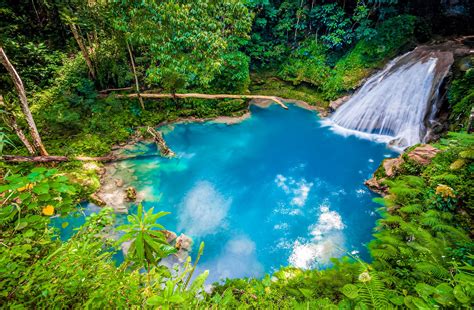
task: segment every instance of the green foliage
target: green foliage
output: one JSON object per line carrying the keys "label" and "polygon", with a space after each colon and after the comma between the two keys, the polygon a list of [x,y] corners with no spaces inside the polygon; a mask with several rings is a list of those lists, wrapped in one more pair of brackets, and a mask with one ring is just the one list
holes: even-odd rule
{"label": "green foliage", "polygon": [[[355,88],[372,70],[380,68],[388,59],[405,50],[417,38],[429,36],[428,24],[412,16],[400,15],[394,17],[396,1],[348,1],[346,6],[336,3],[293,0],[277,1],[111,1],[0,1],[0,43],[6,49],[26,86],[33,113],[48,149],[53,154],[104,155],[113,144],[123,142],[139,127],[186,117],[208,118],[223,115],[241,115],[248,105],[244,100],[179,100],[145,101],[145,111],[136,100],[128,100],[102,94],[99,89],[131,86],[135,82],[128,47],[135,62],[139,84],[142,89],[154,87],[156,91],[243,92],[276,95],[322,105],[327,101]],[[50,223],[50,216],[63,216],[76,208],[77,203],[99,187],[96,172],[74,161],[54,169],[19,167],[2,170],[0,181],[0,304],[13,308],[173,308],[389,309],[472,308],[474,279],[472,230],[474,138],[472,134],[451,133],[435,145],[442,150],[426,167],[406,159],[396,176],[387,179],[388,196],[378,199],[380,216],[373,239],[368,246],[373,261],[369,264],[348,257],[333,261],[333,266],[324,270],[302,270],[288,266],[260,279],[233,279],[214,285],[210,294],[203,291],[207,272],[192,278],[204,247],[201,243],[194,265],[189,258],[179,268],[169,269],[159,264],[160,260],[177,250],[166,242],[162,226],[156,223],[165,213],[139,208],[137,214],[129,215],[129,224],[120,227],[126,234],[119,240],[132,242],[125,262],[118,267],[113,260],[117,245],[112,228],[114,222],[112,210],[106,209],[90,217],[70,240],[62,243]],[[457,75],[448,92],[453,129],[465,128],[472,103],[473,71],[469,69]],[[92,61],[96,78],[92,80],[85,59],[69,29],[75,24]],[[21,153],[10,131],[0,130],[0,152]],[[16,100],[7,74],[1,70],[0,87],[8,104]],[[250,66],[272,67],[276,71],[258,72],[252,75],[253,84],[249,86]],[[253,27],[249,37],[251,21],[254,16]],[[380,169],[375,174],[385,177]]]}
{"label": "green foliage", "polygon": [[282,66],[279,75],[282,79],[292,82],[294,85],[298,85],[302,82],[308,83],[317,88],[321,87],[327,79],[329,75],[330,69],[327,64],[326,51],[324,47],[312,41],[306,42],[293,52],[286,62]]}
{"label": "green foliage", "polygon": [[249,66],[250,58],[242,52],[237,51],[235,52],[226,53],[223,57],[223,63],[222,67],[212,83],[212,88],[224,92],[228,92],[245,93],[248,89],[250,83]]}
{"label": "green foliage", "polygon": [[471,110],[474,105],[474,90],[472,86],[474,83],[474,69],[471,68],[466,71],[460,73],[460,77],[454,79],[449,88],[448,93],[448,100],[451,110],[450,118],[451,128],[454,130],[460,129],[462,130],[466,128]]}
{"label": "green foliage", "polygon": [[360,81],[367,77],[373,69],[380,67],[386,60],[394,56],[405,48],[409,44],[414,40],[414,29],[416,17],[407,15],[400,15],[386,21],[376,28],[376,34],[367,38],[360,40],[353,49],[336,63],[334,70],[329,79],[324,85],[323,90],[326,99],[333,99],[340,95],[342,92],[352,90],[359,85]]}
{"label": "green foliage", "polygon": [[113,7],[114,13],[113,27],[118,30],[127,33],[127,39],[135,45],[146,47],[146,56],[152,61],[147,69],[147,81],[152,84],[161,85],[170,77],[180,84],[170,85],[169,89],[177,89],[181,86],[208,86],[224,66],[226,51],[234,52],[239,45],[241,40],[247,38],[247,33],[250,29],[251,17],[247,9],[240,1],[190,1],[186,2],[166,1],[159,2],[144,2],[134,5],[122,2]]}
{"label": "green foliage", "polygon": [[[11,172],[5,178],[0,188],[1,205],[0,220],[0,275],[0,303],[15,308],[55,308],[59,306],[74,308],[80,307],[119,308],[142,307],[146,305],[160,305],[164,307],[178,304],[191,305],[199,305],[207,272],[199,275],[191,282],[197,261],[204,250],[201,244],[196,263],[192,266],[189,258],[181,269],[173,272],[162,266],[147,266],[147,275],[141,274],[134,265],[129,266],[128,261],[117,267],[112,257],[115,253],[114,247],[117,243],[110,232],[114,221],[113,210],[105,208],[98,214],[92,214],[81,228],[67,242],[61,242],[57,237],[57,233],[49,224],[50,217],[54,214],[67,215],[77,198],[75,188],[66,177],[58,173],[55,169],[36,168],[26,175],[21,175]],[[135,250],[131,249],[130,256],[137,264],[144,261],[156,263],[157,259],[175,251],[175,249],[167,244],[163,234],[153,228],[162,227],[154,222],[164,213],[152,214],[153,210],[144,213],[130,217],[131,224],[122,227],[126,232],[124,239],[133,238]],[[143,257],[140,253],[141,245],[143,250]]]}
{"label": "green foliage", "polygon": [[59,175],[57,170],[53,169],[48,170],[45,168],[39,167],[31,170],[29,174],[25,175],[17,174],[12,174],[4,178],[6,184],[0,185],[0,193],[3,193],[4,200],[2,203],[0,223],[4,224],[9,223],[15,223],[15,229],[23,229],[29,226],[32,222],[25,219],[26,214],[31,216],[36,215],[32,218],[37,218],[43,215],[51,216],[56,213],[66,213],[70,211],[73,206],[73,196],[76,191],[75,187],[69,184],[68,178],[63,175]]}
{"label": "green foliage", "polygon": [[127,256],[130,260],[138,264],[139,267],[146,267],[149,271],[152,265],[156,265],[162,259],[176,252],[176,249],[168,244],[165,234],[158,230],[164,230],[163,226],[156,223],[158,219],[168,214],[167,212],[162,212],[154,213],[153,207],[144,213],[141,203],[138,206],[137,214],[129,215],[128,220],[129,224],[127,224],[117,227],[117,229],[126,232],[119,240],[120,244],[126,241],[131,241],[130,247]]}

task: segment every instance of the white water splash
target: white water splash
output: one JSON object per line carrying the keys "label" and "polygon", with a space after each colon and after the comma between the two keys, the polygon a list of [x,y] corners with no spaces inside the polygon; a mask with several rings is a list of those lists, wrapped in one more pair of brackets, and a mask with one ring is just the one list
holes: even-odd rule
{"label": "white water splash", "polygon": [[305,205],[309,195],[309,193],[314,184],[311,182],[306,181],[306,179],[302,178],[297,182],[293,177],[286,177],[280,174],[278,174],[274,180],[278,187],[282,189],[285,193],[292,196],[290,204],[296,206],[301,207]]}
{"label": "white water splash", "polygon": [[330,125],[335,132],[344,135],[353,135],[380,142],[389,143],[396,149],[400,150],[404,148],[424,141],[428,130],[427,126],[434,118],[437,111],[438,90],[451,64],[445,61],[438,62],[437,55],[443,54],[429,53],[423,50],[415,49],[415,50],[399,57],[389,63],[384,70],[374,75],[341,107],[337,110],[331,118],[322,121],[323,125]]}
{"label": "white water splash", "polygon": [[327,265],[332,257],[338,257],[344,253],[343,247],[345,242],[344,236],[342,232],[345,226],[339,213],[330,210],[327,206],[324,205],[320,207],[320,214],[317,223],[309,227],[312,238],[309,242],[304,242],[304,240],[297,240],[294,242],[292,252],[289,258],[289,263],[293,266],[306,269],[314,268],[320,265]]}

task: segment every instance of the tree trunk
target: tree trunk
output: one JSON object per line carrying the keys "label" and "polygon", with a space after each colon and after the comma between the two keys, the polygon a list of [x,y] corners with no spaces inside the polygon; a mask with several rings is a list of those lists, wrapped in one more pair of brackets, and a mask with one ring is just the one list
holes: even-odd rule
{"label": "tree trunk", "polygon": [[171,158],[176,156],[176,155],[168,146],[165,141],[161,132],[156,130],[155,129],[151,127],[147,127],[147,131],[153,138],[161,155],[165,157]]}
{"label": "tree trunk", "polygon": [[16,121],[16,118],[12,115],[9,115],[5,116],[5,121],[9,127],[10,127],[14,130],[18,137],[22,142],[25,146],[30,154],[33,155],[35,154],[35,150],[34,148],[25,135],[22,130],[18,125]]}
{"label": "tree trunk", "polygon": [[43,144],[35,123],[33,117],[29,108],[25,90],[21,79],[17,72],[13,66],[10,62],[2,47],[0,47],[0,61],[9,73],[12,79],[20,100],[20,105],[28,125],[33,142],[34,146],[39,150],[42,156],[47,156],[48,154]]}
{"label": "tree trunk", "polygon": [[[30,154],[34,155],[36,152],[34,148],[25,135],[20,127],[19,127],[15,116],[7,111],[6,111],[4,116],[4,120],[8,127],[9,127],[13,130],[14,130],[18,137],[22,142],[25,146]],[[0,106],[6,106],[3,100],[3,96],[0,95]]]}
{"label": "tree trunk", "polygon": [[69,25],[75,39],[79,47],[88,67],[91,76],[95,81],[96,77],[94,67],[90,58],[89,52],[85,46],[77,28],[75,24],[71,22]]}
{"label": "tree trunk", "polygon": [[126,44],[130,59],[133,73],[135,81],[136,91],[136,93],[142,109],[145,110],[143,99],[140,95],[140,90],[138,78],[136,71],[134,59],[132,51],[130,46],[127,40],[126,39]]}
{"label": "tree trunk", "polygon": [[55,156],[51,155],[45,156],[26,156],[6,155],[0,156],[0,160],[7,162],[20,162],[43,163],[55,162],[80,161],[96,161],[105,162],[126,160],[131,159],[135,159],[156,157],[156,154],[147,154],[145,155],[112,155],[97,157],[77,156],[73,157],[63,156]]}

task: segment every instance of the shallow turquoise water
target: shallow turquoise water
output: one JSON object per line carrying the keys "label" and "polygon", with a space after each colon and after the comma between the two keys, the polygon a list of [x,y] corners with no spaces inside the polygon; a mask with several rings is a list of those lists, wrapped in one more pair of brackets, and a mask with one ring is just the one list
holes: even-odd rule
{"label": "shallow turquoise water", "polygon": [[[342,137],[321,126],[315,113],[291,105],[288,111],[274,105],[267,109],[251,107],[252,117],[239,124],[192,123],[175,125],[171,128],[163,128],[168,145],[179,155],[174,159],[148,157],[127,162],[138,178],[134,185],[146,198],[143,206],[171,212],[161,222],[167,229],[192,236],[196,248],[201,240],[205,242],[205,249],[199,265],[199,270],[210,269],[210,282],[229,277],[257,277],[283,266],[292,265],[304,268],[322,268],[328,264],[331,257],[339,257],[347,253],[356,253],[364,259],[369,259],[364,246],[370,239],[377,216],[374,211],[378,206],[371,201],[374,195],[362,184],[375,170],[382,159],[394,155],[385,145],[352,137]],[[156,152],[156,146],[140,144],[136,148],[151,153]]]}

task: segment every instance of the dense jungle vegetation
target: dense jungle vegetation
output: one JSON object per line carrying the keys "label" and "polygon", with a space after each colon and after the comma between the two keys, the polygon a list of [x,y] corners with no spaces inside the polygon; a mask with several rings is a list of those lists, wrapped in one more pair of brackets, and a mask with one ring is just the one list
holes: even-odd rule
{"label": "dense jungle vegetation", "polygon": [[[220,0],[105,1],[97,0],[0,0],[0,155],[36,155],[101,156],[145,127],[185,117],[209,118],[244,114],[248,106],[247,99],[180,99],[173,95],[181,93],[267,95],[303,100],[321,110],[327,109],[329,102],[356,89],[364,79],[392,58],[420,44],[473,33],[474,5],[469,1],[457,1],[454,9],[449,1],[356,0]],[[176,250],[166,242],[159,219],[167,214],[141,210],[129,217],[130,224],[116,228],[126,233],[118,242],[109,236],[115,214],[108,207],[90,217],[70,240],[61,242],[55,229],[49,225],[51,216],[65,216],[99,188],[97,164],[73,160],[61,163],[34,164],[30,163],[13,164],[3,160],[0,165],[0,304],[2,308],[218,308],[392,309],[472,308],[474,304],[473,182],[474,162],[474,136],[469,131],[469,119],[474,100],[474,70],[472,57],[470,63],[454,68],[447,87],[446,106],[449,128],[433,145],[442,151],[427,165],[421,166],[407,158],[395,175],[386,178],[387,196],[378,199],[380,218],[369,246],[372,262],[365,262],[353,256],[333,260],[334,266],[325,270],[304,270],[288,267],[261,279],[233,279],[204,290],[206,273],[193,277],[196,262],[188,261],[182,269],[168,269],[158,263]],[[124,262],[117,267],[112,257],[125,239],[133,242]],[[166,93],[171,97],[158,100],[144,98],[146,93]]]}

